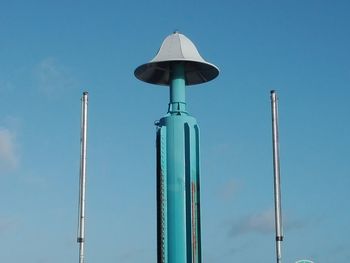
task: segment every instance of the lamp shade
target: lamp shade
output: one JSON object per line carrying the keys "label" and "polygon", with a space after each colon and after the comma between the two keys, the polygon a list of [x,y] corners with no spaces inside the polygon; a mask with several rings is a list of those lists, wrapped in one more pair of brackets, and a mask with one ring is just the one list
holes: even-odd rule
{"label": "lamp shade", "polygon": [[137,67],[134,73],[137,78],[148,83],[160,85],[169,85],[169,81],[173,63],[183,63],[184,66],[185,80],[186,85],[193,85],[207,82],[217,77],[219,73],[219,69],[214,65],[204,60],[199,53],[192,41],[182,34],[175,32],[174,33],[165,38],[157,54],[150,62]]}

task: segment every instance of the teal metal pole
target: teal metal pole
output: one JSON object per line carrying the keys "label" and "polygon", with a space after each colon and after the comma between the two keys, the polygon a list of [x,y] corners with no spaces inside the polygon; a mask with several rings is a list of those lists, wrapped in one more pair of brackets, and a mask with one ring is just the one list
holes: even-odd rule
{"label": "teal metal pole", "polygon": [[170,83],[170,96],[169,109],[169,113],[173,114],[174,113],[185,112],[186,108],[185,93],[185,78],[184,67],[183,63],[179,62],[174,63],[171,68]]}
{"label": "teal metal pole", "polygon": [[199,129],[196,120],[186,112],[185,93],[185,84],[184,67],[183,63],[179,63],[173,62],[170,84],[170,98],[168,114],[159,120],[157,134],[157,166],[158,240],[158,263],[200,263],[201,259],[199,193]]}
{"label": "teal metal pole", "polygon": [[157,212],[157,263],[201,263],[200,191],[199,138],[199,128],[195,119],[189,115],[186,109],[185,89],[187,85],[194,85],[204,83],[212,80],[218,76],[219,70],[216,66],[204,60],[190,39],[177,31],[165,38],[156,56],[148,63],[141,65],[135,69],[134,74],[139,80],[158,85],[170,85],[170,95],[167,115],[156,122],[157,130]]}

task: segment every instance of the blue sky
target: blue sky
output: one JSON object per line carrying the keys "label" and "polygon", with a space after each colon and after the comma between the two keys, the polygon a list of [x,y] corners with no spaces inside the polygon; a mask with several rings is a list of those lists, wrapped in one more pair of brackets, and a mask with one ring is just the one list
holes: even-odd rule
{"label": "blue sky", "polygon": [[318,263],[347,262],[350,257],[348,236],[350,232],[349,192],[350,176],[350,93],[349,89],[350,77],[350,3],[346,1],[209,1],[205,0],[93,1],[0,1],[0,261],[10,263],[22,262],[39,263],[78,262],[78,247],[76,243],[80,120],[80,98],[84,90],[89,91],[87,222],[87,262],[155,263],[156,259],[155,180],[155,121],[167,113],[168,89],[140,82],[132,75],[135,68],[153,58],[164,38],[178,29],[195,43],[203,57],[220,68],[220,76],[211,82],[187,89],[187,109],[198,120],[201,130],[202,241],[204,262],[273,262],[275,257],[273,218],[273,181],[269,90],[276,89],[279,96],[282,199],[284,225],[283,262],[294,262],[299,259],[308,258]]}

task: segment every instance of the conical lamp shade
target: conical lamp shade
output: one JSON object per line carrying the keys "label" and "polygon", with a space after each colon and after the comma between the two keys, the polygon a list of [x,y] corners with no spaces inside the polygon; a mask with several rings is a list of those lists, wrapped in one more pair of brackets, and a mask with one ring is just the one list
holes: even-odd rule
{"label": "conical lamp shade", "polygon": [[219,70],[216,66],[204,60],[199,53],[192,41],[182,34],[175,32],[167,37],[163,42],[156,56],[148,63],[142,65],[137,68],[134,73],[137,78],[148,83],[160,85],[169,85],[169,80],[171,72],[171,64],[175,62],[180,62],[184,63],[185,75],[185,81],[186,85],[193,85],[207,82],[218,76]]}

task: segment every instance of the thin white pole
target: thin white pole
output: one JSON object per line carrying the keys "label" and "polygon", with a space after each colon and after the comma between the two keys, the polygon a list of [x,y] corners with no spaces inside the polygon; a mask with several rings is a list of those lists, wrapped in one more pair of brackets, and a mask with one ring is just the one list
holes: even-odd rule
{"label": "thin white pole", "polygon": [[279,146],[278,123],[278,100],[276,92],[272,89],[271,94],[272,121],[273,148],[273,159],[274,181],[274,186],[275,208],[275,219],[276,241],[276,253],[277,263],[281,263],[281,242],[283,241],[282,224],[281,201],[280,178],[280,169],[279,150]]}
{"label": "thin white pole", "polygon": [[81,141],[80,164],[80,169],[79,192],[79,215],[78,232],[78,236],[77,241],[79,244],[79,263],[84,263],[84,254],[85,232],[85,205],[86,183],[86,174],[87,140],[87,124],[88,102],[88,92],[83,92],[82,101],[81,125]]}

